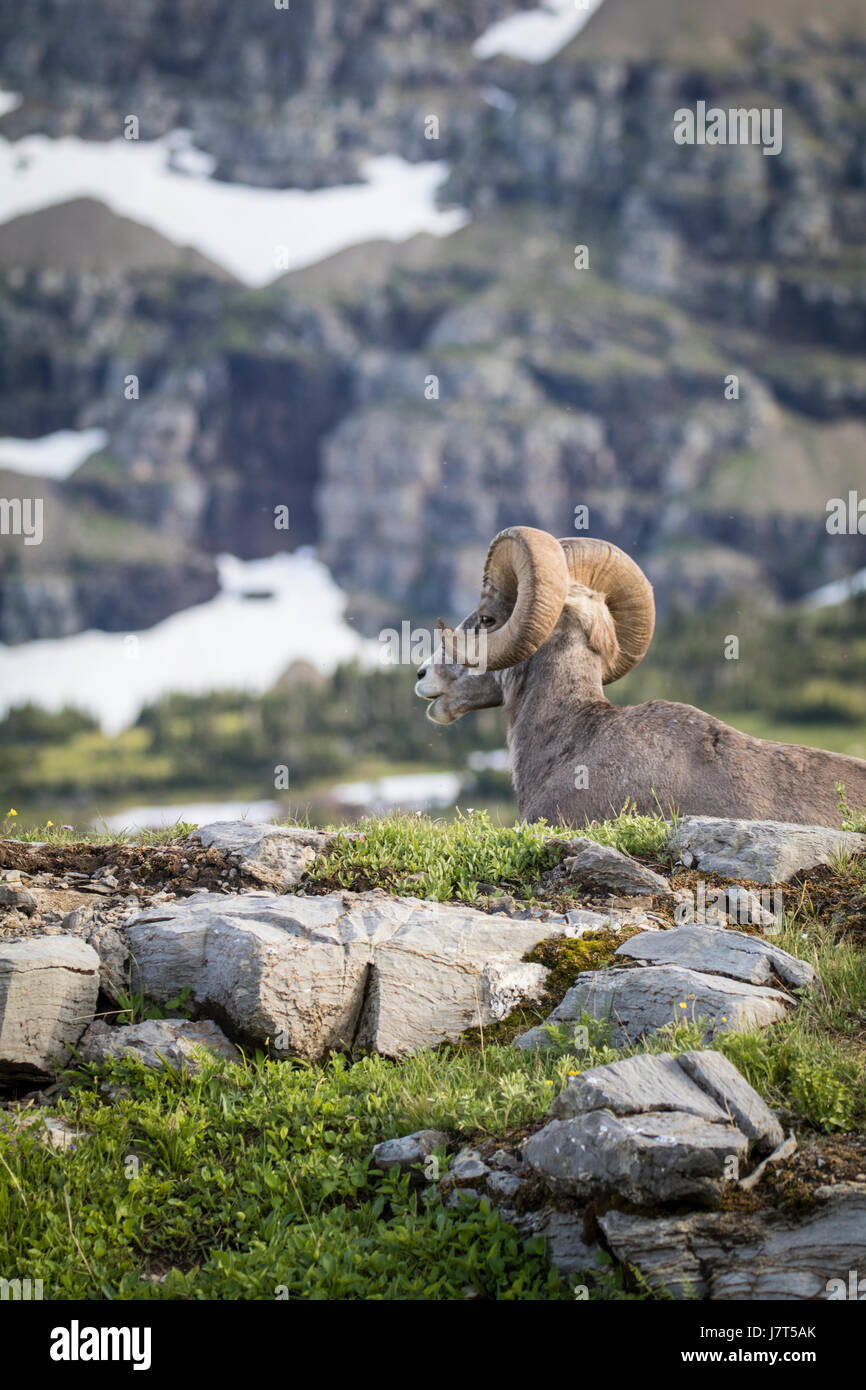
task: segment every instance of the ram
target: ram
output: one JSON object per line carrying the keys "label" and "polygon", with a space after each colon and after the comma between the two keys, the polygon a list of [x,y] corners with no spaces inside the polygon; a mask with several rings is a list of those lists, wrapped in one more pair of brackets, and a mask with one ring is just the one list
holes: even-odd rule
{"label": "ram", "polygon": [[512,771],[521,819],[580,824],[615,814],[629,797],[641,813],[676,808],[680,813],[839,826],[841,817],[836,783],[842,783],[850,806],[866,807],[866,761],[810,748],[764,741],[744,734],[690,705],[654,700],[626,708],[610,704],[603,690],[635,667],[647,651],[654,630],[655,612],[651,585],[636,563],[616,546],[598,539],[568,538],[560,541],[533,527],[512,527],[498,534],[489,547],[477,608],[455,629],[443,626],[433,659],[418,671],[416,694],[428,701],[427,714],[436,723],[449,724],[475,709],[505,706]]}

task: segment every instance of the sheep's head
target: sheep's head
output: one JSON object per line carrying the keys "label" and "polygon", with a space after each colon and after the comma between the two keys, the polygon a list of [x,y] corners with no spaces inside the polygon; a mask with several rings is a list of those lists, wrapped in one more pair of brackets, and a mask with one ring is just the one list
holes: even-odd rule
{"label": "sheep's head", "polygon": [[530,527],[514,527],[500,533],[489,546],[478,606],[455,630],[441,625],[440,641],[431,661],[419,670],[415,692],[430,702],[427,713],[434,722],[449,724],[471,710],[503,704],[509,671],[530,660],[555,631],[579,630],[584,646],[598,655],[604,684],[617,680],[641,660],[652,636],[654,620],[652,589],[641,570],[625,553],[607,542],[586,538],[556,539],[547,533]]}

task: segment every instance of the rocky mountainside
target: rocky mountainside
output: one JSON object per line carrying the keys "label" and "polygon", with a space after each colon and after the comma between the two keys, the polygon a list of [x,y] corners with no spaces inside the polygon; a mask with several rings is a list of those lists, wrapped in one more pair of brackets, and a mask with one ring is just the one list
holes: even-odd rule
{"label": "rocky mountainside", "polygon": [[[142,138],[152,139],[181,126],[194,130],[199,147],[216,157],[216,177],[262,186],[311,188],[356,179],[360,160],[369,155],[399,153],[412,160],[456,156],[483,104],[484,74],[472,57],[471,44],[492,22],[535,3],[528,0],[402,0],[398,5],[385,0],[292,0],[290,5],[239,6],[231,0],[141,0],[133,7],[97,0],[83,14],[73,0],[47,0],[24,14],[8,8],[0,17],[0,80],[25,96],[24,105],[7,119],[6,134],[40,131],[99,139],[116,138],[128,113],[139,115]],[[419,101],[434,100],[427,110],[448,110],[447,130],[431,148],[418,117]]]}
{"label": "rocky mountainside", "polygon": [[[0,21],[0,76],[24,90],[24,105],[2,119],[0,132],[12,137],[36,129],[116,136],[123,113],[139,110],[146,137],[183,122],[217,159],[217,176],[257,183],[316,185],[352,177],[361,158],[385,151],[452,161],[445,197],[470,208],[472,224],[448,238],[362,245],[251,293],[199,263],[160,266],[106,251],[102,265],[35,269],[21,237],[0,237],[0,436],[100,425],[110,432],[107,447],[56,489],[66,518],[63,546],[22,548],[17,538],[1,538],[0,640],[18,641],[90,625],[127,629],[131,615],[116,598],[131,534],[163,556],[160,582],[130,598],[140,627],[214,590],[213,554],[267,555],[281,546],[314,543],[350,595],[352,617],[368,632],[409,617],[457,616],[470,605],[487,541],[499,527],[519,521],[570,534],[577,506],[589,506],[590,530],[632,550],[655,582],[661,608],[793,597],[866,564],[866,535],[827,535],[826,502],[856,488],[866,447],[866,322],[865,22],[845,0],[826,6],[814,24],[795,1],[716,9],[664,0],[608,0],[567,50],[542,66],[472,58],[472,37],[514,6],[437,4],[292,7],[266,24],[295,24],[291,45],[226,3],[198,1],[130,12],[101,4],[70,47],[54,44],[46,18]],[[784,111],[783,150],[770,158],[757,146],[679,146],[673,139],[674,112],[701,99],[724,108],[756,105]],[[32,480],[5,475],[6,495],[33,495]],[[291,531],[274,532],[274,507],[290,506]],[[424,119],[438,111],[442,138],[424,140]],[[140,378],[140,399],[123,398],[129,373]],[[575,268],[575,247],[586,246],[587,268]],[[116,218],[117,245],[133,233]]]}

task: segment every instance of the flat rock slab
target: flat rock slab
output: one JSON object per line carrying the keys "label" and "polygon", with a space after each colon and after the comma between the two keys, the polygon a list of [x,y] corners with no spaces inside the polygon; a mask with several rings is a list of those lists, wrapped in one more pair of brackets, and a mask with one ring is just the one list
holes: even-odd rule
{"label": "flat rock slab", "polygon": [[[781,1019],[796,1000],[781,990],[733,980],[671,965],[647,968],[611,968],[581,973],[562,1001],[547,1018],[546,1024],[580,1024],[583,1015],[610,1022],[612,1046],[623,1046],[676,1021],[700,1023],[709,1039],[721,1032],[756,1029]],[[545,1048],[551,1042],[543,1024],[517,1037],[514,1045],[523,1049]]]}
{"label": "flat rock slab", "polygon": [[676,1111],[701,1118],[712,1123],[735,1124],[756,1148],[765,1151],[774,1150],[784,1139],[782,1127],[767,1105],[725,1055],[709,1049],[678,1054],[642,1054],[600,1067],[591,1068],[572,1077],[551,1106],[551,1117],[564,1120],[602,1108],[618,1116]]}
{"label": "flat rock slab", "polygon": [[662,932],[641,933],[618,948],[616,954],[648,964],[673,964],[711,974],[718,974],[753,984],[766,985],[779,981],[793,988],[805,988],[817,982],[817,973],[810,964],[771,944],[762,938],[714,926],[689,925]]}
{"label": "flat rock slab", "polygon": [[190,842],[198,842],[205,848],[215,848],[232,856],[238,868],[264,886],[284,891],[296,886],[317,856],[327,850],[336,839],[338,835],[311,829],[240,821],[214,822],[199,828],[189,837]]}
{"label": "flat rock slab", "polygon": [[542,966],[524,963],[521,958],[536,942],[564,931],[545,922],[517,920],[448,904],[385,895],[336,893],[320,896],[286,895],[254,891],[232,896],[204,892],[142,912],[122,929],[132,959],[134,988],[150,998],[165,999],[187,986],[200,1011],[213,1014],[233,1037],[259,1043],[270,1040],[277,1055],[318,1057],[331,1049],[355,1047],[395,1056],[457,1038],[466,1028],[488,1024],[506,1015],[519,995],[540,998],[548,972]]}
{"label": "flat rock slab", "polygon": [[562,865],[571,879],[589,890],[599,890],[628,895],[670,895],[672,891],[668,881],[636,860],[613,847],[604,845],[584,837],[577,837],[568,843]]}
{"label": "flat rock slab", "polygon": [[692,1213],[684,1216],[643,1216],[610,1210],[598,1220],[613,1254],[620,1262],[634,1266],[653,1289],[665,1289],[678,1298],[708,1298],[714,1300],[814,1300],[850,1298],[850,1271],[863,1271],[863,1253],[866,1248],[866,1185],[843,1185],[818,1189],[816,1195],[820,1204],[811,1214],[790,1220],[773,1211],[747,1215],[733,1212]]}
{"label": "flat rock slab", "polygon": [[139,1024],[111,1027],[97,1019],[83,1035],[78,1049],[83,1061],[101,1063],[109,1057],[128,1055],[153,1068],[159,1068],[166,1064],[193,1075],[201,1069],[198,1049],[202,1048],[229,1061],[241,1061],[241,1054],[229,1041],[216,1024],[208,1020],[193,1022],[182,1020],[148,1020]]}
{"label": "flat rock slab", "polygon": [[550,1115],[556,1119],[567,1119],[599,1109],[605,1109],[618,1116],[647,1112],[680,1111],[711,1121],[725,1122],[728,1118],[722,1107],[692,1082],[671,1054],[643,1054],[612,1064],[592,1068],[570,1077],[564,1089],[551,1105]]}
{"label": "flat rock slab", "polygon": [[766,821],[746,821],[699,817],[684,817],[671,827],[669,846],[686,866],[732,878],[764,883],[779,883],[788,881],[798,872],[827,864],[839,853],[866,854],[866,836],[825,827]]}
{"label": "flat rock slab", "polygon": [[74,1046],[93,1017],[99,986],[99,956],[84,942],[68,936],[30,936],[21,941],[0,943],[0,1076],[51,1076],[56,1065],[68,1062]]}

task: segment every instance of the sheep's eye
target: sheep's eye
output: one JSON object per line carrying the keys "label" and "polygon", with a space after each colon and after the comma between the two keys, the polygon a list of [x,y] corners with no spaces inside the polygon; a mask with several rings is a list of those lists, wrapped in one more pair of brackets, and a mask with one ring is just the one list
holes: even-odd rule
{"label": "sheep's eye", "polygon": [[495,620],[491,615],[479,615],[477,621],[479,626],[486,627],[493,626]]}

